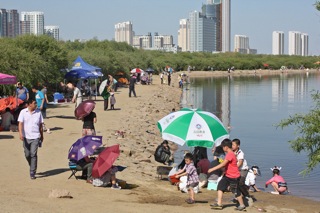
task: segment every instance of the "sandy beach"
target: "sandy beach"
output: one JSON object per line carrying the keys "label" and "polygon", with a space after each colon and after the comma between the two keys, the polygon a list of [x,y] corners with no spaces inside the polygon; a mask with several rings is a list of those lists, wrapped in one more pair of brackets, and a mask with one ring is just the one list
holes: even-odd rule
{"label": "sandy beach", "polygon": [[[1,160],[3,164],[0,180],[1,195],[0,202],[0,212],[28,212],[32,213],[67,212],[149,212],[211,212],[209,204],[214,202],[217,192],[204,189],[196,196],[197,204],[189,205],[184,202],[188,195],[178,191],[176,187],[170,185],[168,181],[158,180],[155,167],[162,165],[154,161],[153,154],[156,148],[162,141],[159,131],[156,125],[157,121],[170,112],[172,108],[179,109],[181,91],[178,87],[177,74],[172,77],[173,86],[161,85],[159,76],[154,76],[153,85],[136,85],[137,98],[128,98],[128,88],[119,88],[115,95],[117,102],[115,106],[116,110],[103,111],[103,101],[101,97],[97,97],[95,110],[98,120],[95,126],[98,135],[103,135],[103,143],[107,146],[120,143],[121,155],[115,164],[128,167],[123,171],[117,173],[117,178],[125,180],[131,188],[117,191],[107,188],[94,187],[83,180],[68,179],[71,173],[69,169],[67,156],[69,148],[77,139],[81,137],[82,123],[74,118],[74,103],[64,103],[50,106],[47,111],[46,126],[51,129],[52,134],[44,133],[44,142],[38,153],[38,171],[36,180],[30,180],[27,162],[24,157],[22,143],[17,132],[0,132],[0,140]],[[251,207],[247,207],[247,212],[259,212],[263,210],[267,212],[309,212],[313,213],[320,212],[320,202],[305,199],[289,195],[284,196],[261,192],[252,193],[258,201]],[[48,198],[51,189],[68,190],[74,199],[62,198]],[[228,72],[193,72],[189,73],[190,77],[201,76],[228,75]],[[224,203],[226,207],[221,211],[226,212],[234,212],[234,205],[229,201],[232,194],[224,194]],[[236,71],[230,75],[281,73],[281,71],[260,71]],[[115,134],[117,130],[125,131],[125,138],[118,138]]]}

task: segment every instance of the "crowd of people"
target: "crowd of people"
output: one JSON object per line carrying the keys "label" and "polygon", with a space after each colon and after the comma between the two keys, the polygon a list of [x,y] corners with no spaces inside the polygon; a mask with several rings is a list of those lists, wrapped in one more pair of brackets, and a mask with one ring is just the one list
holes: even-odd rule
{"label": "crowd of people", "polygon": [[[256,177],[260,175],[260,170],[258,166],[254,165],[250,167],[249,166],[245,158],[244,153],[240,148],[240,139],[234,139],[232,140],[226,139],[222,141],[221,145],[213,148],[212,150],[213,160],[210,162],[207,156],[207,149],[202,147],[195,147],[193,153],[186,153],[183,160],[180,165],[173,167],[169,174],[170,178],[169,180],[174,184],[183,192],[188,192],[189,196],[185,201],[189,204],[195,204],[195,194],[199,192],[201,187],[209,187],[209,184],[214,183],[216,184],[217,196],[216,202],[210,205],[212,209],[216,209],[220,210],[224,208],[222,204],[222,200],[224,192],[228,191],[232,192],[235,196],[232,201],[238,204],[235,210],[244,211],[247,205],[256,201],[256,198],[249,192],[259,192],[260,190],[256,185]],[[265,183],[265,188],[270,184],[273,188],[272,194],[284,194],[288,193],[288,187],[286,182],[280,174],[281,167],[274,166],[272,169],[273,177]],[[155,152],[155,159],[157,162],[169,165],[169,159],[172,159],[172,154],[168,145],[168,141],[163,141],[157,148]]]}
{"label": "crowd of people", "polygon": [[[178,185],[181,191],[188,192],[189,196],[185,201],[189,204],[194,204],[196,201],[195,197],[200,187],[205,186],[212,181],[217,182],[217,202],[210,205],[214,209],[223,209],[222,200],[224,192],[229,191],[235,194],[235,200],[238,204],[236,210],[242,211],[246,209],[244,200],[250,200],[255,201],[255,198],[249,193],[251,188],[255,192],[261,191],[255,184],[256,177],[260,174],[259,166],[249,166],[240,147],[240,139],[235,139],[231,140],[225,139],[220,146],[213,148],[213,160],[209,161],[206,150],[201,148],[195,148],[194,153],[186,153],[183,161],[176,169],[174,177],[180,180]],[[46,128],[44,121],[47,117],[46,111],[48,102],[47,91],[46,85],[43,85],[41,90],[36,85],[31,88],[35,98],[30,97],[28,89],[18,82],[15,94],[17,98],[21,99],[24,102],[12,113],[8,107],[2,115],[1,129],[6,130],[18,130],[20,139],[23,143],[25,157],[29,165],[30,175],[30,179],[36,179],[37,161],[37,152],[39,147],[41,147],[44,140],[43,131],[50,133],[50,129]],[[83,171],[82,177],[87,180],[86,182],[98,187],[104,187],[110,185],[114,189],[121,189],[117,183],[116,174],[118,170],[116,166],[113,166],[109,169],[100,177],[96,178],[92,177],[92,170],[94,159],[89,156],[85,157],[75,162]],[[271,169],[274,176],[266,182],[265,187],[272,186],[273,188],[272,194],[286,194],[289,190],[286,182],[280,174],[281,167],[276,166]],[[117,87],[113,78],[110,74],[107,78],[107,83],[101,94],[104,100],[103,110],[108,110],[110,101],[110,109],[114,111],[116,102],[115,93]],[[157,162],[170,166],[174,163],[173,154],[170,149],[169,142],[165,140],[156,148],[154,157]],[[89,114],[82,118],[83,123],[82,130],[82,137],[89,135],[96,136],[95,125],[97,122],[97,115],[93,110]],[[64,86],[73,93],[71,101],[75,104],[75,109],[83,102],[82,96],[83,94],[75,82],[70,81]],[[129,80],[129,97],[133,96],[137,97],[135,86],[138,80],[136,74],[131,74]],[[187,75],[181,74],[179,77],[179,87],[183,88],[183,82],[188,81]],[[88,89],[87,82],[84,82],[84,89],[97,92],[97,88]],[[168,71],[167,80],[169,87],[171,83],[171,73]],[[165,84],[164,73],[160,73],[161,84]]]}

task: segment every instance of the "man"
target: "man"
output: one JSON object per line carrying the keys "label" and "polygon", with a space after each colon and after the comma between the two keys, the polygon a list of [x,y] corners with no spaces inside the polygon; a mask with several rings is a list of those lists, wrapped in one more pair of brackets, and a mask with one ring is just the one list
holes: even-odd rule
{"label": "man", "polygon": [[43,119],[44,118],[46,118],[46,110],[47,106],[44,94],[40,91],[39,92],[38,88],[35,86],[32,87],[32,92],[35,93],[35,99],[37,104],[37,108],[41,111]]}
{"label": "man", "polygon": [[24,101],[27,101],[29,98],[29,92],[27,88],[21,85],[23,84],[20,82],[18,82],[17,85],[16,93],[16,97]]}
{"label": "man", "polygon": [[19,124],[19,132],[20,140],[23,140],[24,153],[30,167],[30,178],[33,180],[37,178],[35,176],[37,168],[37,151],[39,147],[43,141],[43,127],[42,129],[43,122],[43,118],[41,113],[39,109],[37,109],[37,104],[35,100],[29,99],[28,102],[28,108],[21,110],[18,120]]}
{"label": "man", "polygon": [[71,82],[68,82],[67,87],[68,88],[72,90],[73,90],[73,95],[72,102],[75,103],[76,103],[75,106],[76,109],[80,104],[82,101],[82,96],[81,92],[79,88],[77,88],[75,84]]}
{"label": "man", "polygon": [[129,97],[131,97],[131,93],[133,92],[134,97],[138,97],[136,95],[135,88],[136,78],[135,74],[132,74],[131,78],[130,76],[129,85]]}
{"label": "man", "polygon": [[220,181],[219,180],[217,191],[218,189],[218,196],[217,203],[211,204],[210,206],[214,209],[219,209],[219,210],[223,209],[222,202],[223,193],[226,191],[229,186],[230,186],[232,192],[236,194],[236,197],[239,203],[239,205],[236,209],[236,210],[243,211],[246,209],[245,204],[244,206],[242,195],[240,191],[239,186],[240,173],[238,169],[237,163],[237,159],[232,149],[232,142],[228,139],[226,139],[222,141],[221,146],[223,150],[226,154],[224,161],[218,165],[208,170],[208,174],[213,172],[224,167],[225,169],[225,174]]}

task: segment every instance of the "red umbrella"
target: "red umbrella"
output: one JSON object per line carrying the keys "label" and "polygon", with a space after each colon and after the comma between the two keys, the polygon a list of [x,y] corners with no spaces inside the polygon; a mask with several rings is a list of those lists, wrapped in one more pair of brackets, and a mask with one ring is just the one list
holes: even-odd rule
{"label": "red umbrella", "polygon": [[91,100],[86,100],[79,104],[79,106],[75,109],[74,113],[76,118],[78,119],[82,119],[84,117],[88,115],[92,112],[95,107],[95,102]]}
{"label": "red umbrella", "polygon": [[131,70],[131,73],[139,73],[143,72],[143,70],[139,68],[135,68]]}
{"label": "red umbrella", "polygon": [[104,173],[110,169],[113,164],[120,154],[119,144],[114,145],[109,147],[106,147],[98,156],[94,163],[93,162],[92,177],[96,178],[101,177]]}

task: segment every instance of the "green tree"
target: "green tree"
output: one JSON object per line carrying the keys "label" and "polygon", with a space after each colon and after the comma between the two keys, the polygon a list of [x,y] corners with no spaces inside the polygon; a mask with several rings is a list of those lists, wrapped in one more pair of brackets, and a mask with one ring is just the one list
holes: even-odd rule
{"label": "green tree", "polygon": [[316,1],[314,5],[319,12],[320,10],[320,1]]}
{"label": "green tree", "polygon": [[303,170],[303,174],[310,173],[320,162],[320,94],[318,90],[311,95],[315,105],[307,114],[297,114],[281,121],[277,126],[282,128],[282,129],[291,125],[296,126],[295,133],[298,136],[294,139],[289,141],[293,150],[298,153],[305,152],[308,156],[307,168]]}

